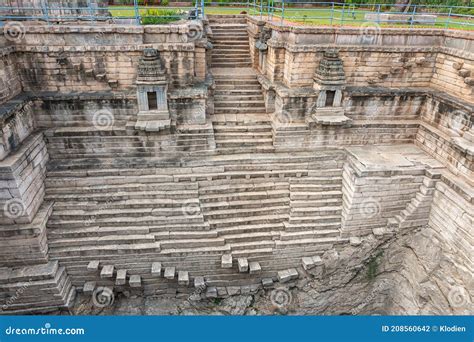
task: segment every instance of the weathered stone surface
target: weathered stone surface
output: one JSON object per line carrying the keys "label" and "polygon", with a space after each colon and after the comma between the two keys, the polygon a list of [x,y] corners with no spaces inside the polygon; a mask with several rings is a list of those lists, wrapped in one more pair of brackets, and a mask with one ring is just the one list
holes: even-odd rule
{"label": "weathered stone surface", "polygon": [[174,267],[166,267],[164,272],[164,276],[166,279],[170,279],[170,280],[175,278],[176,270],[176,268]]}

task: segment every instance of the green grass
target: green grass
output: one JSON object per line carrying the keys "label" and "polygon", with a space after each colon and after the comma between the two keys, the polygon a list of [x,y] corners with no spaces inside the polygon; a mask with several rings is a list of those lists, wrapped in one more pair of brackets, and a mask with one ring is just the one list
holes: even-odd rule
{"label": "green grass", "polygon": [[[298,8],[285,8],[285,21],[301,24],[310,25],[320,25],[325,26],[330,25],[361,26],[364,22],[364,15],[371,11],[358,10],[353,12],[347,10],[343,13],[341,9],[336,9],[333,14],[330,9],[320,9],[310,8],[306,9]],[[253,15],[260,16],[259,12],[247,7],[222,7],[205,7],[205,14],[238,14],[245,11]],[[134,17],[135,13],[133,8],[125,8],[122,6],[112,6],[108,8],[114,17]],[[474,20],[470,21],[471,26],[461,24],[466,18],[461,19],[451,17],[448,28],[455,29],[474,30]],[[421,25],[415,24],[414,27],[441,28],[445,28],[448,17],[438,15],[435,25]],[[384,23],[379,26],[386,27],[411,27],[407,24]],[[161,7],[164,9],[174,9],[189,10],[193,7]],[[274,20],[278,21],[281,15],[281,11],[275,11],[273,15]],[[140,15],[145,15],[146,9],[140,8]],[[263,13],[263,18],[267,17],[266,13]]]}

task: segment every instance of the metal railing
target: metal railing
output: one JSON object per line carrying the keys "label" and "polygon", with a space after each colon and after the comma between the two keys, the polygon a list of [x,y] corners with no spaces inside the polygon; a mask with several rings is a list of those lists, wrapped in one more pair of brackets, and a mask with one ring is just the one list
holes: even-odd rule
{"label": "metal railing", "polygon": [[182,19],[202,18],[206,14],[232,14],[245,13],[277,22],[292,22],[319,25],[363,25],[368,22],[389,26],[428,27],[474,29],[474,7],[462,6],[420,5],[414,4],[398,7],[388,4],[349,4],[342,2],[325,2],[282,0],[254,0],[232,1],[221,0],[215,1],[195,0],[191,6],[180,7],[176,6],[142,6],[138,4],[138,0],[130,0],[130,5],[107,6],[99,7],[88,0],[88,7],[64,7],[49,5],[46,0],[43,6],[20,7],[16,6],[0,6],[0,26],[7,21],[38,20],[50,23],[79,20],[92,22],[113,21],[119,23],[142,24],[161,24]]}

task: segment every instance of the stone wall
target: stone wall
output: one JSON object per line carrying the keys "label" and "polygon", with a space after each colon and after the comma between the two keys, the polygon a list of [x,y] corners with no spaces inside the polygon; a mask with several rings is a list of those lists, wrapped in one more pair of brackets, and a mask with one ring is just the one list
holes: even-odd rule
{"label": "stone wall", "polygon": [[4,103],[17,95],[21,92],[21,80],[17,68],[15,55],[12,47],[6,47],[0,50],[0,104]]}
{"label": "stone wall", "polygon": [[15,40],[16,48],[17,71],[21,76],[25,91],[40,91],[81,92],[117,90],[124,91],[135,88],[136,70],[144,47],[154,47],[160,52],[160,56],[170,78],[171,87],[185,87],[204,80],[206,72],[202,57],[205,53],[205,46],[196,46],[191,30],[203,30],[185,23],[166,26],[142,27],[133,26],[121,27],[114,25],[80,26],[25,26],[25,33],[21,40]]}
{"label": "stone wall", "polygon": [[36,127],[33,101],[29,100],[26,96],[19,96],[15,101],[11,101],[0,110],[0,130],[1,134],[0,147],[0,160],[4,159],[10,152],[18,148],[25,139],[34,131]]}

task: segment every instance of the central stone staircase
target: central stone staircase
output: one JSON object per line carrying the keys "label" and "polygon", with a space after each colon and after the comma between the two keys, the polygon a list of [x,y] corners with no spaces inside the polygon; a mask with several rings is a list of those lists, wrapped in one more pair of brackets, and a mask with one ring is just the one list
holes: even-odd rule
{"label": "central stone staircase", "polygon": [[214,115],[211,116],[214,128],[216,147],[220,153],[263,152],[273,151],[273,145],[271,121],[266,111],[262,90],[255,73],[251,68],[249,42],[245,17],[233,16],[210,16],[210,23],[213,34],[212,39],[213,43],[212,72],[215,80],[214,103]]}

